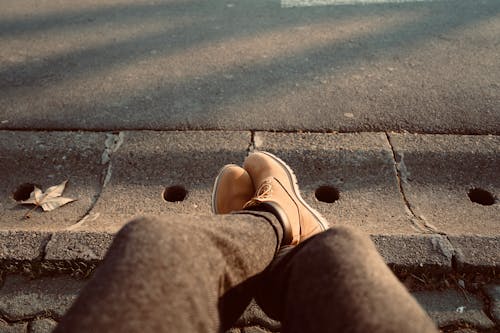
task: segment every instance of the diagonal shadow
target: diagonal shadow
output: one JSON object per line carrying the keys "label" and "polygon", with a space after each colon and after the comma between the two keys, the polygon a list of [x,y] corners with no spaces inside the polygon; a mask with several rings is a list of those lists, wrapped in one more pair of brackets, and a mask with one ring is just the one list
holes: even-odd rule
{"label": "diagonal shadow", "polygon": [[[119,22],[136,17],[139,21],[143,16],[157,15],[161,12],[161,18],[178,17],[187,12],[192,16],[194,10],[201,10],[203,14],[198,17],[196,23],[183,25],[173,29],[168,29],[128,39],[50,56],[42,62],[29,61],[0,67],[0,86],[3,90],[18,86],[36,86],[46,81],[47,77],[57,78],[59,83],[62,79],[73,79],[93,73],[98,73],[102,70],[134,63],[152,57],[150,51],[154,50],[158,56],[166,57],[170,54],[191,48],[196,45],[213,43],[231,38],[235,39],[258,35],[274,29],[291,27],[321,20],[348,17],[361,17],[369,12],[367,7],[357,11],[347,8],[341,11],[310,9],[303,11],[290,11],[284,16],[278,4],[273,1],[271,6],[258,6],[259,2],[245,2],[234,10],[225,9],[225,1],[216,1],[217,6],[209,6],[206,1],[194,1],[187,4],[162,4],[153,6],[137,5],[117,9],[125,12],[124,17],[116,15],[115,7],[98,10],[94,9],[87,12],[81,12],[79,16],[91,18],[97,15],[98,19]],[[65,12],[31,19],[16,23],[8,22],[2,27],[9,31],[30,31],[29,27],[33,27],[31,31],[36,32],[38,24],[47,29],[67,29],[72,18],[67,18]],[[252,16],[245,15],[250,10],[256,13]],[[269,3],[269,1],[260,1],[260,3]],[[135,11],[145,11],[139,14]],[[270,7],[274,12],[270,13]],[[46,22],[53,19],[51,23]]]}
{"label": "diagonal shadow", "polygon": [[[203,113],[200,117],[212,118],[221,106],[239,102],[243,99],[264,96],[277,87],[289,87],[292,83],[308,81],[331,66],[342,67],[352,67],[364,59],[376,58],[378,52],[400,50],[404,53],[412,52],[422,42],[453,30],[470,26],[498,15],[500,7],[496,1],[486,0],[478,5],[467,1],[454,3],[444,2],[427,3],[329,7],[272,11],[262,1],[256,4],[245,2],[236,14],[217,16],[220,6],[215,10],[209,10],[206,21],[201,21],[189,26],[147,35],[112,44],[54,56],[41,66],[29,63],[4,67],[0,74],[0,86],[4,95],[17,89],[14,85],[38,86],[46,75],[53,75],[60,82],[99,72],[114,66],[132,65],[141,59],[150,57],[149,51],[155,49],[164,57],[174,52],[186,50],[196,45],[241,38],[245,36],[254,36],[279,28],[294,27],[315,22],[345,18],[359,18],[367,14],[388,12],[386,15],[396,15],[402,12],[420,10],[426,14],[422,19],[394,27],[389,27],[357,37],[349,41],[340,41],[275,59],[266,63],[250,64],[244,68],[236,67],[223,73],[235,79],[227,81],[220,72],[214,72],[199,79],[187,78],[161,86],[155,93],[155,103],[145,101],[141,96],[148,94],[150,87],[131,92],[132,98],[127,108],[142,111],[127,114],[126,128],[141,129],[165,119],[169,120],[169,128],[198,128],[191,124],[184,111],[189,107],[189,101],[196,101],[203,104]],[[97,121],[109,111],[121,111],[110,106],[112,100],[104,99],[91,107],[98,113]],[[82,106],[69,104],[65,108],[69,110],[82,111]],[[108,129],[94,123],[92,129]],[[244,15],[251,9],[256,13],[252,16]],[[216,30],[217,25],[224,25],[226,29]],[[159,107],[161,112],[155,115]]]}
{"label": "diagonal shadow", "polygon": [[[149,87],[131,93],[138,98],[127,103],[127,108],[142,111],[127,114],[127,122],[133,125],[133,129],[145,129],[159,121],[168,119],[169,125],[164,129],[200,129],[195,123],[200,123],[200,119],[215,125],[214,117],[222,106],[240,103],[245,99],[272,94],[273,90],[279,87],[293,89],[295,83],[312,81],[316,76],[333,66],[343,68],[355,66],[365,59],[376,59],[379,52],[390,52],[394,50],[401,50],[405,53],[413,52],[422,42],[453,30],[466,27],[496,16],[500,11],[500,7],[490,2],[491,6],[485,7],[474,15],[466,15],[474,5],[464,5],[455,15],[462,18],[458,20],[443,9],[449,8],[442,4],[435,4],[433,10],[438,9],[442,11],[434,15],[423,16],[422,19],[380,30],[374,33],[318,47],[275,59],[269,62],[253,64],[244,68],[237,67],[221,72],[214,72],[199,79],[188,78],[163,85],[155,94],[153,103],[140,97],[149,93]],[[198,101],[203,107],[203,112],[192,124],[184,111],[190,108],[192,101]],[[111,110],[110,101],[104,100],[96,105],[97,110]],[[286,125],[282,128],[278,125],[274,130],[286,130]],[[98,124],[93,124],[94,128],[101,129]],[[435,27],[442,27],[438,32]],[[268,129],[257,126],[257,129]],[[225,77],[233,77],[230,81]],[[118,108],[113,110],[119,112]]]}
{"label": "diagonal shadow", "polygon": [[0,37],[19,37],[33,33],[44,33],[50,31],[56,32],[60,31],[77,30],[82,28],[100,25],[118,23],[140,23],[142,20],[157,16],[160,12],[162,17],[166,19],[179,16],[187,11],[190,12],[197,10],[203,2],[201,1],[185,1],[179,2],[171,1],[162,3],[146,3],[106,4],[100,5],[96,8],[75,9],[71,8],[58,11],[57,13],[37,14],[33,16],[25,17],[3,18],[0,22]]}

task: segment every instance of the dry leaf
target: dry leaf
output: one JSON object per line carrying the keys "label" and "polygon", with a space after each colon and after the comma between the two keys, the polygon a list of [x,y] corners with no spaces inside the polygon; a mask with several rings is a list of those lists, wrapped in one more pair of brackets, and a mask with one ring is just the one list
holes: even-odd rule
{"label": "dry leaf", "polygon": [[33,204],[36,206],[26,214],[25,213],[25,218],[29,218],[31,212],[38,207],[42,207],[43,211],[50,211],[62,206],[68,203],[76,200],[76,199],[61,197],[66,185],[67,180],[60,184],[50,187],[44,192],[35,185],[33,193],[32,191],[29,199],[21,201],[22,204]]}

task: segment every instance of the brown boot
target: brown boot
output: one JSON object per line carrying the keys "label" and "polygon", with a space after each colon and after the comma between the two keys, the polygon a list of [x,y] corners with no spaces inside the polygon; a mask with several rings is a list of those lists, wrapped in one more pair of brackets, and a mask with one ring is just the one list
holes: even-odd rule
{"label": "brown boot", "polygon": [[300,195],[296,178],[293,172],[287,164],[277,157],[267,152],[257,152],[248,156],[244,163],[244,168],[249,174],[256,189],[255,197],[245,204],[245,209],[253,209],[270,211],[275,214],[282,224],[284,229],[284,237],[281,245],[295,245],[308,238],[328,228],[328,224],[323,217],[306,203]]}
{"label": "brown boot", "polygon": [[242,168],[236,165],[230,164],[224,166],[220,171],[215,181],[212,196],[212,211],[216,214],[227,214],[233,211],[242,210],[245,203],[251,199],[254,193],[254,189],[252,181],[248,173]]}

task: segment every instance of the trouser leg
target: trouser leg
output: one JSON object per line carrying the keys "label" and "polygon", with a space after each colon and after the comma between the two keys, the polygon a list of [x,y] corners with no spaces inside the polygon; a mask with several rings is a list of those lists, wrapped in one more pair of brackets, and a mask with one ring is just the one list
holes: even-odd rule
{"label": "trouser leg", "polygon": [[216,332],[224,327],[224,318],[219,317],[219,310],[234,309],[232,294],[246,294],[237,290],[254,276],[261,272],[272,260],[282,236],[281,227],[272,216],[266,213],[247,213],[247,214],[199,218],[187,217],[161,220],[153,219],[140,219],[129,223],[118,233],[103,262],[59,325],[55,332],[196,332]]}
{"label": "trouser leg", "polygon": [[[409,333],[418,332],[437,332],[433,323],[413,298],[385,264],[369,237],[348,227],[335,227],[316,236],[301,244],[281,259],[271,265],[266,275],[267,287],[259,298],[264,308],[282,321],[283,332],[370,332],[374,333],[401,332]],[[262,295],[272,295],[270,298]]]}

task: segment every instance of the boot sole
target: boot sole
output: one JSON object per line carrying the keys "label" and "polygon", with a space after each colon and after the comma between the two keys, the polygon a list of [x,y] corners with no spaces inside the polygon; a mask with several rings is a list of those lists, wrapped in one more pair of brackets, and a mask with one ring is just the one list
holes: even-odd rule
{"label": "boot sole", "polygon": [[323,231],[328,229],[329,227],[328,223],[322,215],[313,208],[306,203],[302,197],[301,197],[297,179],[292,169],[282,160],[278,157],[268,152],[263,151],[259,151],[255,153],[260,153],[268,156],[273,159],[285,169],[287,173],[290,183],[291,181],[293,191],[296,198],[316,219],[320,225]]}

